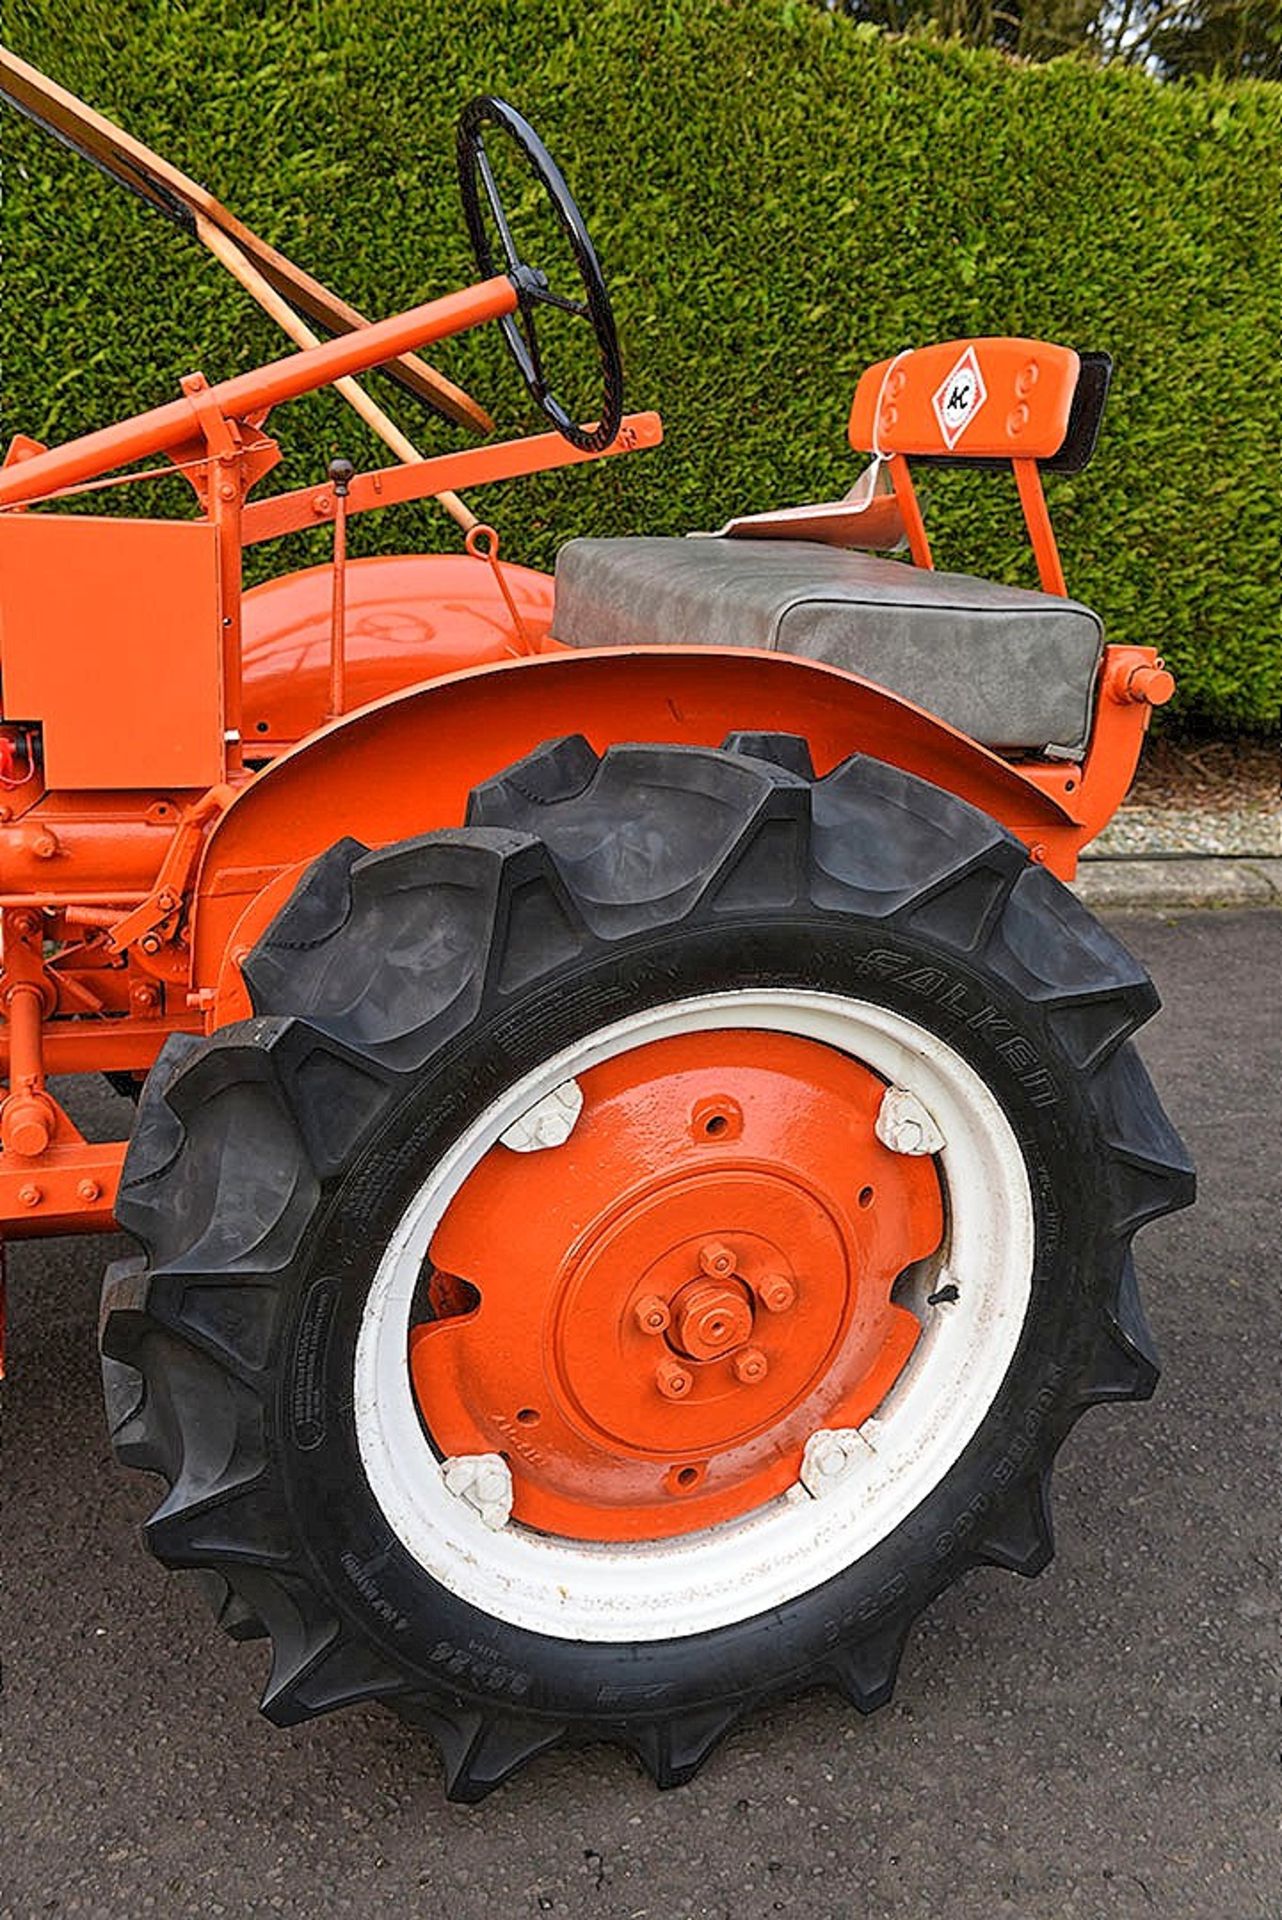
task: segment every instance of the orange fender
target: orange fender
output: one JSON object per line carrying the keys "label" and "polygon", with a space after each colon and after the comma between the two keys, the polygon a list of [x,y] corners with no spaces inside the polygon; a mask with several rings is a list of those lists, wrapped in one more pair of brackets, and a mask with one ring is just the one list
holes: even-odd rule
{"label": "orange fender", "polygon": [[299,868],[346,834],[375,846],[462,822],[469,789],[550,738],[581,731],[597,751],[626,740],[716,745],[732,730],[786,731],[807,738],[819,774],[854,752],[866,752],[963,796],[1011,829],[1052,866],[1068,866],[1085,832],[1061,803],[999,757],[888,690],[828,665],[760,651],[659,648],[562,652],[481,666],[404,690],[344,717],[285,752],[235,798],[209,835],[195,890],[192,975],[210,1014],[217,1000],[216,1019],[234,1018],[246,1008],[223,966],[251,946],[285,897]]}

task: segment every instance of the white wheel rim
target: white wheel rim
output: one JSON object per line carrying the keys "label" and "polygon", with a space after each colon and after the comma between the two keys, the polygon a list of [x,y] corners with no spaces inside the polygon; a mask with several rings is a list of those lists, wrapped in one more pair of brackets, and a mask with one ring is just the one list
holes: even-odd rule
{"label": "white wheel rim", "polygon": [[[762,989],[705,996],[661,1005],[600,1029],[514,1083],[448,1150],[412,1198],[380,1260],[366,1303],[356,1349],[354,1418],[361,1459],[371,1491],[401,1543],[426,1572],[459,1598],[499,1620],[557,1638],[598,1642],[662,1641],[732,1625],[809,1592],[861,1559],[919,1506],[962,1454],[992,1404],[1016,1349],[1028,1307],[1034,1248],[1032,1203],[1024,1161],[1006,1114],[976,1072],[947,1043],[895,1012],[854,998],[793,989]],[[798,1487],[744,1517],[705,1530],[655,1542],[601,1543],[552,1538],[512,1523],[496,1532],[445,1487],[441,1465],[424,1435],[412,1390],[407,1348],[414,1294],[431,1237],[457,1191],[504,1130],[553,1089],[618,1053],[677,1035],[719,1029],[774,1030],[816,1040],[858,1059],[891,1084],[911,1088],[937,1121],[947,1142],[937,1159],[947,1199],[946,1268],[959,1298],[923,1312],[923,1331],[904,1370],[861,1435],[868,1445],[838,1487],[815,1500]]]}

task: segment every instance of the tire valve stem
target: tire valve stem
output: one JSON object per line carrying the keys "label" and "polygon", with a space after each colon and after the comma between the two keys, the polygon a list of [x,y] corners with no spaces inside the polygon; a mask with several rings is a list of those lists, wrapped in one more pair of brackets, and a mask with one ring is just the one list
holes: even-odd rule
{"label": "tire valve stem", "polygon": [[959,1289],[955,1283],[948,1282],[927,1296],[927,1305],[934,1306],[941,1304],[950,1304],[959,1300]]}

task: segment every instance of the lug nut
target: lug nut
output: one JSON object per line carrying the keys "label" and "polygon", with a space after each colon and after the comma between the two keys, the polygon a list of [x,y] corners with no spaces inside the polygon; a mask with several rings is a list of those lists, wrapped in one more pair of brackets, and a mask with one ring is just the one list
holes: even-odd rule
{"label": "lug nut", "polygon": [[671,1320],[670,1312],[665,1302],[657,1295],[649,1294],[644,1296],[637,1302],[634,1310],[637,1323],[643,1333],[649,1335],[657,1335],[667,1331]]}
{"label": "lug nut", "polygon": [[744,1348],[735,1355],[733,1362],[733,1371],[738,1381],[743,1384],[757,1384],[765,1378],[768,1372],[768,1361],[766,1355],[758,1348]]}
{"label": "lug nut", "polygon": [[722,1243],[710,1240],[701,1247],[699,1255],[699,1264],[704,1273],[716,1278],[725,1278],[734,1273],[736,1261],[734,1253]]}
{"label": "lug nut", "polygon": [[762,1277],[757,1286],[758,1295],[766,1309],[774,1314],[792,1309],[796,1299],[796,1290],[791,1280],[781,1273],[769,1273]]}
{"label": "lug nut", "polygon": [[675,1360],[665,1358],[657,1367],[655,1378],[658,1389],[667,1398],[677,1400],[686,1398],[693,1384],[693,1377],[686,1369],[677,1364]]}

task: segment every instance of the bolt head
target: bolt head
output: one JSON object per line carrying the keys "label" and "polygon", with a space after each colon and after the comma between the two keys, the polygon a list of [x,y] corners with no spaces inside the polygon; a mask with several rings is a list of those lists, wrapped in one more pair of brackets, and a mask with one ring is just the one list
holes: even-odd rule
{"label": "bolt head", "polygon": [[79,1183],[77,1190],[79,1196],[84,1202],[91,1204],[97,1201],[101,1196],[102,1190],[98,1182],[90,1178],[86,1178]]}
{"label": "bolt head", "polygon": [[648,1294],[639,1299],[634,1310],[637,1324],[641,1332],[648,1335],[658,1335],[666,1331],[671,1323],[671,1315],[667,1304],[656,1294]]}
{"label": "bolt head", "polygon": [[785,1274],[771,1273],[764,1276],[758,1284],[757,1290],[762,1303],[770,1313],[778,1313],[790,1310],[796,1302],[796,1290],[794,1284]]}
{"label": "bolt head", "polygon": [[674,1360],[664,1359],[657,1368],[655,1378],[658,1389],[666,1398],[680,1400],[687,1397],[693,1385],[693,1377],[689,1371],[679,1365]]}
{"label": "bolt head", "polygon": [[758,1348],[747,1347],[740,1350],[734,1357],[732,1364],[736,1379],[742,1384],[748,1385],[757,1384],[766,1378],[769,1368],[767,1356]]}
{"label": "bolt head", "polygon": [[27,1183],[19,1191],[19,1199],[24,1206],[34,1207],[39,1205],[43,1197],[41,1188],[33,1183]]}
{"label": "bolt head", "polygon": [[733,1251],[718,1241],[708,1241],[699,1250],[699,1264],[704,1273],[716,1278],[727,1278],[735,1272],[736,1259]]}

